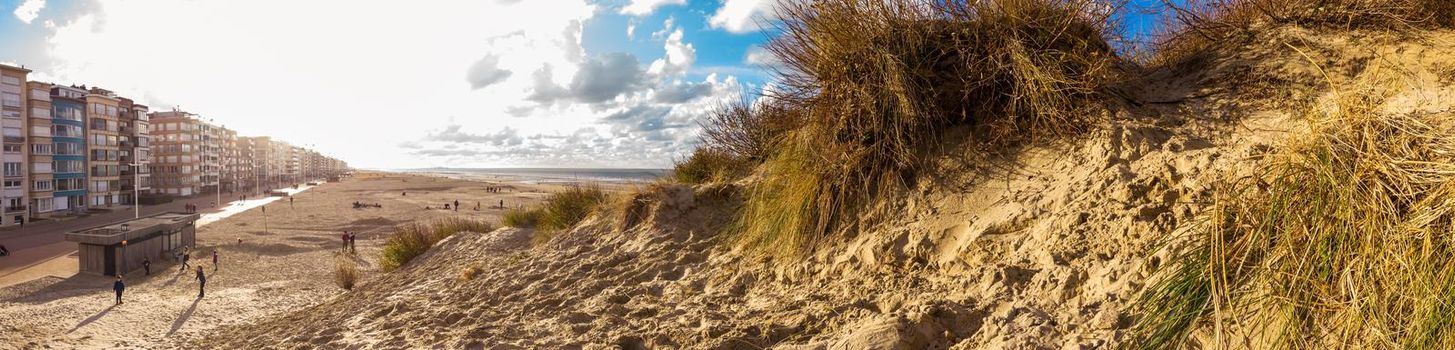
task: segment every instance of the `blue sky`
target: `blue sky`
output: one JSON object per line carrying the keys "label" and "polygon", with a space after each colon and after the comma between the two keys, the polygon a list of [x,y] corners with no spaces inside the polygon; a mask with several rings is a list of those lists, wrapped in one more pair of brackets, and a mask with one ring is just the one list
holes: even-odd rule
{"label": "blue sky", "polygon": [[[711,108],[759,90],[772,78],[749,59],[771,35],[755,25],[771,19],[770,0],[448,0],[423,3],[338,0],[0,0],[0,62],[24,65],[36,71],[31,78],[56,83],[102,86],[159,109],[177,108],[197,113],[248,135],[269,135],[343,158],[359,166],[376,168],[453,167],[664,167],[696,147],[697,124]],[[1148,31],[1152,17],[1136,14],[1127,26],[1134,31]],[[1157,5],[1159,0],[1134,0],[1136,5]]]}

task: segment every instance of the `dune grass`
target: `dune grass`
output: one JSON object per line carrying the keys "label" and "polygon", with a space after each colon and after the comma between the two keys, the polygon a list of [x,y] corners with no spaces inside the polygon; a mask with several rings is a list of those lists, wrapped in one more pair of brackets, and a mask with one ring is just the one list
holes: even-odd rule
{"label": "dune grass", "polygon": [[338,287],[347,290],[353,290],[360,275],[357,264],[347,256],[339,255],[335,257],[334,281]]}
{"label": "dune grass", "polygon": [[1130,344],[1141,349],[1181,348],[1195,332],[1204,347],[1410,349],[1446,349],[1455,347],[1455,114],[1380,114],[1385,95],[1372,87],[1360,87],[1358,91],[1340,91],[1333,106],[1313,106],[1304,111],[1310,129],[1307,135],[1296,137],[1263,162],[1256,177],[1218,187],[1214,202],[1175,250],[1176,255],[1155,274],[1134,308],[1140,320]]}
{"label": "dune grass", "polygon": [[1455,1],[1443,0],[1193,0],[1166,4],[1172,11],[1164,19],[1164,31],[1159,34],[1149,61],[1154,64],[1177,63],[1205,54],[1217,52],[1221,45],[1241,43],[1267,28],[1289,25],[1307,28],[1339,30],[1364,29],[1406,31],[1428,28],[1449,28],[1455,25]]}
{"label": "dune grass", "polygon": [[1110,22],[1093,1],[1005,0],[1001,1],[829,0],[808,3],[789,2],[780,5],[781,34],[767,46],[784,64],[778,71],[782,88],[771,94],[775,113],[789,115],[786,130],[774,131],[762,154],[763,177],[749,191],[737,227],[741,241],[765,251],[788,253],[811,250],[823,239],[858,225],[862,210],[878,199],[902,192],[922,162],[940,150],[942,131],[965,126],[974,130],[972,142],[989,154],[1022,144],[1082,132],[1101,117],[1098,95],[1116,76],[1116,57],[1104,38]]}
{"label": "dune grass", "polygon": [[506,226],[513,227],[524,228],[535,227],[540,220],[540,216],[542,211],[536,208],[513,208],[506,211],[503,215],[502,220],[502,224]]}
{"label": "dune grass", "polygon": [[585,186],[571,186],[564,190],[552,193],[539,207],[517,209],[509,211],[505,214],[504,222],[506,226],[525,228],[533,228],[538,229],[532,239],[533,244],[539,244],[550,240],[557,232],[571,228],[597,210],[610,196],[598,186],[587,185]]}
{"label": "dune grass", "polygon": [[749,173],[755,165],[748,159],[716,148],[704,147],[696,150],[686,159],[677,162],[672,169],[671,180],[679,183],[692,184],[698,184],[714,182],[724,182],[737,179]]}
{"label": "dune grass", "polygon": [[488,222],[464,218],[452,217],[440,219],[427,223],[410,223],[397,226],[394,231],[387,239],[383,247],[379,260],[380,266],[387,271],[391,271],[400,267],[422,254],[439,241],[459,232],[489,232],[495,228]]}

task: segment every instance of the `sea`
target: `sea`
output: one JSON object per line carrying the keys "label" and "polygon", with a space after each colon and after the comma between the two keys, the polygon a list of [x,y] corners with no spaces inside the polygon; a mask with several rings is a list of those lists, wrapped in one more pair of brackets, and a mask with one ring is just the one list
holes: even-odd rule
{"label": "sea", "polygon": [[531,183],[595,182],[648,182],[657,180],[669,173],[670,169],[635,169],[613,168],[425,168],[402,170],[408,172],[435,174],[447,176],[496,176]]}

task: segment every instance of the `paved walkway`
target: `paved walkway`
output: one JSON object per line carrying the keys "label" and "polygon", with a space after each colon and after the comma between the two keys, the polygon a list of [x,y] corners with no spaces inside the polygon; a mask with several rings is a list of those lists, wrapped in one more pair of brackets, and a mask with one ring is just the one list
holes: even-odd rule
{"label": "paved walkway", "polygon": [[[95,214],[85,217],[58,221],[52,220],[28,224],[24,228],[8,231],[0,231],[0,243],[12,252],[10,256],[0,257],[0,288],[51,275],[68,276],[77,272],[78,264],[75,254],[77,247],[75,243],[64,241],[64,233],[80,229],[133,218],[135,214],[132,206],[114,206],[112,212]],[[247,210],[282,199],[282,197],[256,197],[228,202],[220,207],[209,207],[216,197],[202,195],[189,198],[181,198],[169,203],[141,207],[141,216],[170,211],[182,211],[188,202],[197,204],[202,215],[196,223],[199,227]],[[312,187],[300,185],[299,189],[280,189],[292,195]]]}

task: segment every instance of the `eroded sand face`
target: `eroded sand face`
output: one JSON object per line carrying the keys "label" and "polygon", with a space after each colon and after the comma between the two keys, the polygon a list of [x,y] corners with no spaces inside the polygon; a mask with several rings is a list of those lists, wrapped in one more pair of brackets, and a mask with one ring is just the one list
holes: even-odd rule
{"label": "eroded sand face", "polygon": [[[484,188],[501,184],[413,175],[364,175],[338,183],[328,183],[297,195],[291,208],[286,199],[268,205],[265,231],[264,213],[256,208],[199,228],[193,262],[202,262],[208,277],[206,298],[198,299],[195,272],[179,273],[178,265],[155,260],[151,277],[138,272],[128,275],[124,305],[115,305],[109,277],[83,275],[44,277],[0,290],[0,348],[154,348],[175,347],[218,326],[253,322],[268,316],[321,303],[343,293],[332,281],[333,262],[341,244],[339,235],[345,230],[360,233],[354,258],[365,271],[365,281],[376,272],[376,257],[381,238],[397,223],[460,215],[498,223],[500,199],[509,207],[532,204],[553,188],[545,185],[506,184],[507,192],[491,193]],[[457,212],[437,208],[457,199],[465,208]],[[214,249],[220,252],[221,266],[215,273],[209,256]],[[383,208],[353,209],[353,201],[382,204]],[[478,201],[482,210],[473,210]]]}

